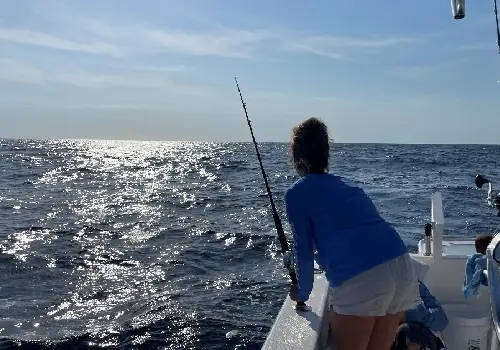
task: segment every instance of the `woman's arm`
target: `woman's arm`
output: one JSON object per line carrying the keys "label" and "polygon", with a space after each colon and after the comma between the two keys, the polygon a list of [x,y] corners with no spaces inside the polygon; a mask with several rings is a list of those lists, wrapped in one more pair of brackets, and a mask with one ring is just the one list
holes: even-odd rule
{"label": "woman's arm", "polygon": [[295,242],[294,246],[296,258],[296,270],[298,285],[297,301],[303,302],[307,301],[312,290],[314,278],[314,261],[313,244],[310,224],[302,204],[302,200],[294,195],[293,191],[286,191],[285,198],[286,211]]}

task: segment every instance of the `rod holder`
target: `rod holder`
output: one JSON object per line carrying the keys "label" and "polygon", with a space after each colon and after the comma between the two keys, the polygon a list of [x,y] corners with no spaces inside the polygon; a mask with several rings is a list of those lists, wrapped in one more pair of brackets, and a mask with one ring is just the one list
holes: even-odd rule
{"label": "rod holder", "polygon": [[431,254],[431,246],[432,228],[432,224],[430,223],[426,223],[424,227],[425,235],[424,255],[426,256],[430,256]]}

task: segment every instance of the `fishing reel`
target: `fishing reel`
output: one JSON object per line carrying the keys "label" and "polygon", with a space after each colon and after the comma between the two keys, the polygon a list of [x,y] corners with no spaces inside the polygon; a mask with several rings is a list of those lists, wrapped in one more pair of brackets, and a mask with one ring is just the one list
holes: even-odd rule
{"label": "fishing reel", "polygon": [[477,188],[481,188],[484,184],[488,183],[489,186],[487,199],[488,203],[488,205],[494,208],[498,211],[496,215],[500,217],[500,194],[499,192],[492,189],[492,184],[490,180],[479,174],[478,174],[475,179],[475,184]]}
{"label": "fishing reel", "polygon": [[[295,265],[294,257],[293,253],[291,251],[287,251],[283,253],[283,267],[291,272],[295,272],[294,269],[294,263]],[[296,281],[293,281],[291,282],[296,284]]]}

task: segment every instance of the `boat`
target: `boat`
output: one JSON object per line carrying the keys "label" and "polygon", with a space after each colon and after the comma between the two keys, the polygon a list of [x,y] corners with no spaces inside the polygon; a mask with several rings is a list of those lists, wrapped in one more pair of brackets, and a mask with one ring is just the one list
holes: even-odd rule
{"label": "boat", "polygon": [[[428,268],[424,282],[443,307],[450,321],[469,323],[470,328],[480,328],[479,323],[487,333],[482,342],[464,337],[463,328],[448,326],[441,336],[449,350],[500,350],[500,235],[495,235],[487,250],[487,268],[483,273],[488,282],[488,287],[482,287],[478,297],[471,300],[465,300],[462,289],[465,272],[465,264],[469,255],[475,253],[475,243],[471,240],[447,240],[443,239],[444,227],[444,217],[441,192],[434,192],[431,197],[431,222],[425,226],[425,237],[418,242],[418,252],[410,255]],[[315,277],[313,289],[306,305],[297,305],[287,296],[263,346],[262,350],[335,350],[332,344],[329,323],[328,296],[328,283],[323,272],[315,265]],[[500,218],[500,194],[493,191],[490,181],[479,174],[476,178],[476,187],[481,188],[485,183],[489,183],[488,204],[497,209]],[[451,0],[453,19],[460,20],[465,18],[465,0]],[[496,0],[494,0],[494,11],[496,23],[497,45],[500,50],[500,32]],[[285,255],[284,264],[287,268],[290,258]],[[272,196],[267,190],[272,203]],[[274,210],[274,217],[278,216]]]}
{"label": "boat", "polygon": [[[473,240],[445,240],[443,236],[445,222],[444,217],[441,192],[436,192],[431,195],[431,222],[426,224],[424,237],[418,242],[418,252],[410,255],[428,267],[424,282],[446,311],[450,323],[441,335],[446,345],[464,339],[464,329],[459,327],[450,327],[454,319],[466,320],[469,316],[470,325],[474,328],[483,327],[487,333],[482,345],[470,341],[450,350],[466,349],[475,350],[500,350],[500,278],[499,274],[500,260],[500,235],[495,235],[487,250],[487,269],[483,272],[488,281],[488,286],[481,286],[479,296],[465,301],[462,290],[465,271],[465,265],[468,255],[475,253],[475,245]],[[317,271],[315,275],[314,287],[307,304],[309,308],[305,311],[298,310],[291,299],[287,297],[267,337],[262,349],[267,350],[335,350],[330,341],[329,313],[327,299],[328,283],[323,272]],[[489,182],[488,201],[489,205],[497,209],[500,217],[500,194],[496,194],[492,189],[491,182],[478,174],[476,181],[477,188]]]}

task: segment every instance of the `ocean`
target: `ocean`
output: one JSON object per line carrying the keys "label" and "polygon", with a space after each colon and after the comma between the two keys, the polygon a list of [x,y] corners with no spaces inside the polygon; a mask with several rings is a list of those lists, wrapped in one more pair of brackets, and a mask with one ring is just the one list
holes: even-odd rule
{"label": "ocean", "polygon": [[[4,140],[0,141],[0,348],[44,349],[143,348],[182,349],[260,349],[287,293],[288,278],[281,261],[268,200],[252,143],[153,142],[74,140]],[[474,188],[474,177],[478,172],[498,181],[500,168],[494,161],[500,152],[500,146],[470,145],[333,144],[331,171],[359,183],[372,198],[382,215],[395,226],[413,252],[424,231],[424,225],[430,218],[430,194],[438,189],[443,194],[446,236],[468,238],[494,230],[499,222],[495,212],[485,205],[486,191]],[[287,233],[289,229],[283,211],[283,193],[297,178],[290,163],[287,145],[283,143],[262,143],[260,149],[275,200]]]}

